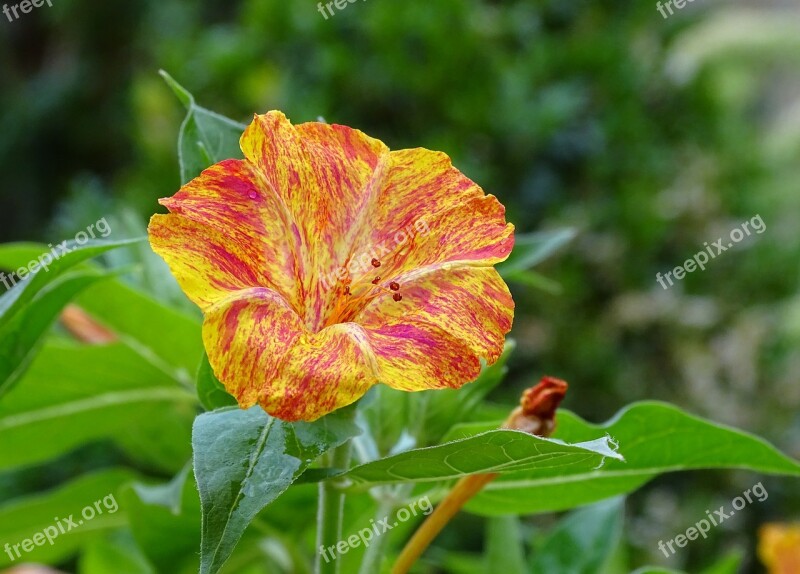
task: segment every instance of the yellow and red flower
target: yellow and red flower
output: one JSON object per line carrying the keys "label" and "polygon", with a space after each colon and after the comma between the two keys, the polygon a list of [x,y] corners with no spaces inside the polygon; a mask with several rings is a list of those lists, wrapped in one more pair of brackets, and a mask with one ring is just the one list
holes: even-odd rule
{"label": "yellow and red flower", "polygon": [[240,138],[245,160],[227,160],[210,167],[171,198],[160,201],[171,213],[152,217],[148,231],[153,249],[166,260],[186,295],[204,311],[203,340],[214,372],[244,409],[258,403],[271,415],[287,420],[312,420],[358,399],[377,381],[405,391],[458,387],[478,376],[481,358],[492,364],[499,356],[512,322],[514,304],[507,287],[493,266],[507,257],[513,246],[513,226],[506,223],[504,206],[452,166],[448,155],[419,148],[397,151],[353,128],[319,123],[291,124],[281,112],[258,115]]}

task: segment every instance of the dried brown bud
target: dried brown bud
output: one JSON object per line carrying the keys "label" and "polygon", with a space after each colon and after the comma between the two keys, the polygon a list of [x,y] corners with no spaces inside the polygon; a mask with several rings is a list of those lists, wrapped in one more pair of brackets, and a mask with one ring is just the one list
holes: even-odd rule
{"label": "dried brown bud", "polygon": [[514,409],[504,424],[504,428],[518,430],[539,436],[549,436],[555,429],[556,423],[555,418],[556,410],[566,394],[568,384],[562,380],[551,377],[543,377],[536,386],[525,390],[520,401],[520,406]]}

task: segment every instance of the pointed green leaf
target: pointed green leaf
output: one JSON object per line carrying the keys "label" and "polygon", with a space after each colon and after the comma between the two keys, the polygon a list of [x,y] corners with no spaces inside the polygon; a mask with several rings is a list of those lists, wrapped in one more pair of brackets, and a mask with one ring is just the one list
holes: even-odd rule
{"label": "pointed green leaf", "polygon": [[[619,452],[626,460],[607,459],[601,468],[588,468],[581,465],[538,467],[522,472],[507,474],[494,481],[468,503],[467,509],[480,514],[533,513],[568,509],[632,491],[662,473],[685,470],[721,468],[738,468],[763,473],[800,477],[800,464],[783,454],[759,437],[688,414],[671,405],[654,402],[642,402],[625,408],[609,422],[599,425],[587,423],[568,411],[559,411],[556,437],[570,443],[588,440],[606,432],[619,444]],[[461,432],[481,431],[483,426],[462,427]]]}
{"label": "pointed green leaf", "polygon": [[278,497],[304,472],[308,465],[326,451],[343,443],[360,432],[356,425],[334,413],[313,423],[288,423],[269,416],[259,406],[245,410],[230,408],[203,414],[196,418],[193,431],[194,468],[201,500],[202,515],[201,574],[216,574],[230,556],[246,528],[259,512]]}
{"label": "pointed green leaf", "polygon": [[571,574],[593,574],[603,571],[603,567],[620,542],[622,534],[624,498],[618,497],[577,510],[565,517],[545,539],[538,544],[531,561],[530,574],[549,574],[553,572],[567,572]]}
{"label": "pointed green leaf", "polygon": [[136,451],[139,457],[162,468],[178,467],[189,458],[189,433],[196,409],[196,398],[194,394],[179,386],[169,376],[146,362],[124,345],[90,346],[52,341],[44,346],[19,384],[0,401],[0,443],[2,447],[0,469],[36,463],[65,453],[86,442],[100,439],[129,440],[133,435],[142,441],[141,450]]}
{"label": "pointed green leaf", "polygon": [[499,572],[506,574],[529,574],[525,564],[524,553],[520,522],[517,516],[510,515],[506,516],[490,517],[487,521],[487,536],[485,560],[485,574],[492,574]]}
{"label": "pointed green leaf", "polygon": [[161,75],[187,109],[187,114],[180,131],[178,147],[182,182],[186,183],[197,176],[206,168],[213,164],[226,159],[242,157],[239,140],[246,126],[197,105],[192,95],[162,69]]}
{"label": "pointed green leaf", "polygon": [[38,293],[31,303],[16,313],[12,319],[0,328],[0,396],[8,392],[23,375],[34,356],[42,337],[64,308],[78,293],[93,284],[109,276],[108,274],[92,270],[64,275]]}
{"label": "pointed green leaf", "polygon": [[[28,305],[41,290],[56,279],[63,272],[76,265],[113,249],[134,244],[144,239],[130,239],[115,241],[90,241],[84,245],[79,245],[73,241],[65,242],[63,249],[70,250],[62,254],[62,249],[54,248],[57,259],[49,252],[41,253],[42,261],[46,263],[46,267],[37,268],[14,287],[0,297],[0,328],[10,322],[14,315]],[[48,264],[45,255],[51,259]]]}
{"label": "pointed green leaf", "polygon": [[[9,566],[14,562],[57,564],[74,555],[79,548],[107,532],[125,525],[127,509],[121,502],[120,489],[137,476],[127,470],[115,469],[84,476],[53,490],[10,501],[0,506],[0,541],[13,545],[19,544],[19,558],[12,547],[13,562],[7,552],[0,552],[0,567]],[[31,548],[29,552],[23,552],[22,542],[48,530],[53,537],[52,545],[45,539],[42,545],[26,543]],[[82,514],[85,507],[92,507],[95,515],[89,520]],[[52,529],[59,524],[64,527],[64,533]],[[94,506],[99,500],[101,512]]]}
{"label": "pointed green leaf", "polygon": [[[192,384],[198,361],[203,354],[200,319],[172,309],[119,279],[112,278],[92,285],[75,297],[75,302],[94,319],[121,337],[124,343],[135,350],[147,360],[172,373],[173,377],[188,385]],[[46,245],[33,243],[0,244],[0,267],[14,268],[21,265],[47,250]],[[93,263],[83,263],[77,267],[80,271],[102,270]],[[142,247],[150,248],[143,242]]]}
{"label": "pointed green leaf", "polygon": [[191,467],[188,462],[181,471],[168,483],[156,485],[137,483],[131,485],[141,501],[148,505],[161,506],[170,510],[173,515],[180,515],[184,490]]}
{"label": "pointed green leaf", "polygon": [[515,272],[528,270],[550,257],[573,239],[577,234],[575,230],[570,228],[526,234],[516,234],[514,248],[508,259],[496,267],[504,277]]}
{"label": "pointed green leaf", "polygon": [[399,482],[429,482],[459,478],[468,474],[483,473],[513,473],[528,469],[548,469],[555,472],[568,468],[580,468],[587,472],[603,464],[606,458],[622,459],[607,436],[576,444],[567,444],[560,441],[538,437],[520,431],[510,430],[491,430],[469,438],[460,439],[432,447],[416,449],[357,466],[343,475],[359,486],[369,486]]}
{"label": "pointed green leaf", "polygon": [[230,406],[236,406],[237,402],[235,398],[227,392],[224,386],[217,378],[214,373],[208,359],[207,354],[204,354],[199,367],[197,375],[197,389],[199,398],[202,405],[209,411]]}

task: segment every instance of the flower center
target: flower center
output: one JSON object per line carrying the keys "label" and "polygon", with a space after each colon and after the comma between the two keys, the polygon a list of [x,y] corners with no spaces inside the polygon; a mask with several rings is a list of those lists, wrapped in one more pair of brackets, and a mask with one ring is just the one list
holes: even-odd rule
{"label": "flower center", "polygon": [[[334,324],[346,322],[371,301],[376,296],[382,293],[391,293],[394,301],[400,302],[403,298],[400,292],[400,284],[394,280],[386,284],[381,284],[382,279],[380,275],[367,273],[355,283],[349,275],[338,281],[334,288],[335,306],[324,326],[326,327]],[[381,261],[372,258],[371,265],[377,270],[381,265]]]}

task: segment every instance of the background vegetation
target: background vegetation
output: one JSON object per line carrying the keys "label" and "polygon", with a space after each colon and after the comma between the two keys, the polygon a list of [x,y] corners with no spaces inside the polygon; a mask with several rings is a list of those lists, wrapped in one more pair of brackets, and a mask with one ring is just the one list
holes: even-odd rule
{"label": "background vegetation", "polygon": [[[800,80],[796,6],[761,3],[757,9],[699,0],[666,21],[651,2],[419,0],[355,2],[326,21],[310,0],[181,1],[177,0],[55,0],[52,8],[43,7],[15,22],[0,21],[0,240],[60,241],[106,216],[116,234],[139,235],[158,198],[171,195],[179,185],[175,140],[184,111],[156,72],[162,67],[193,92],[200,104],[246,123],[252,113],[281,108],[295,123],[322,118],[360,128],[396,149],[419,145],[448,152],[459,168],[507,205],[509,218],[521,232],[571,226],[579,235],[563,254],[540,269],[548,278],[512,285],[518,307],[513,334],[518,344],[507,381],[491,398],[506,403],[545,372],[572,383],[565,406],[590,420],[603,421],[629,401],[647,398],[667,400],[697,414],[760,434],[794,457],[800,457],[800,299],[798,295],[800,196]],[[759,523],[799,515],[800,495],[784,481],[765,479],[769,500],[749,508],[728,528],[666,562],[655,545],[684,530],[717,501],[726,502],[760,479],[750,473],[692,473],[662,477],[629,499],[627,538],[617,562],[660,562],[695,572],[732,547],[748,551],[747,568],[757,572],[752,552]],[[125,455],[108,443],[90,443],[57,464],[0,476],[0,501],[113,464]],[[671,269],[757,213],[768,228],[666,292],[656,283],[655,274]],[[482,533],[475,517],[462,516],[443,546],[461,550],[480,549]],[[165,300],[179,297],[171,288],[143,277],[140,281]],[[545,516],[525,522],[532,536],[553,520]]]}

